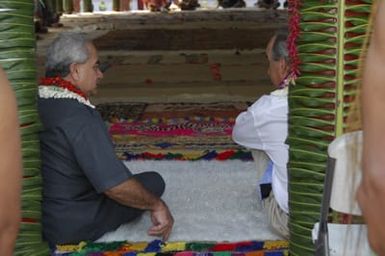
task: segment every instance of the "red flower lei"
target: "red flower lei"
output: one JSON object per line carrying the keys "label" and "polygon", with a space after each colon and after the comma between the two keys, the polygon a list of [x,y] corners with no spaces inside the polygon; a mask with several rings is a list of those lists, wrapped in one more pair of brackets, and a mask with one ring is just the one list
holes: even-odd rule
{"label": "red flower lei", "polygon": [[289,20],[289,28],[290,32],[288,38],[288,46],[289,54],[291,62],[291,69],[293,73],[294,71],[294,75],[299,76],[300,74],[299,68],[300,62],[300,58],[298,54],[297,43],[296,45],[297,38],[298,38],[301,31],[300,30],[300,18],[301,20],[300,14],[301,16],[300,10],[302,3],[300,0],[288,0],[289,8],[288,7],[290,17]]}
{"label": "red flower lei", "polygon": [[65,80],[60,77],[56,76],[57,77],[45,77],[40,79],[40,85],[45,86],[54,86],[62,88],[77,94],[87,100],[87,97],[85,93],[75,86],[70,82]]}

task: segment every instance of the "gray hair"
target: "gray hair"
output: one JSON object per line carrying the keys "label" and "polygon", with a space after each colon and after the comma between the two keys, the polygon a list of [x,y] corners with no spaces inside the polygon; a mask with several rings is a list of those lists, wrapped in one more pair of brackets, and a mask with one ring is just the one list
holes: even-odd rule
{"label": "gray hair", "polygon": [[277,61],[283,58],[286,62],[289,62],[289,57],[287,45],[288,34],[288,30],[286,29],[281,29],[277,31],[274,36],[275,38],[275,40],[272,47],[272,56],[273,60]]}
{"label": "gray hair", "polygon": [[70,72],[70,65],[73,63],[85,63],[89,57],[89,53],[86,44],[92,42],[86,38],[84,33],[64,32],[66,33],[62,33],[52,42],[47,51],[45,69],[46,67],[46,76],[51,77],[58,76],[63,77],[67,76]]}

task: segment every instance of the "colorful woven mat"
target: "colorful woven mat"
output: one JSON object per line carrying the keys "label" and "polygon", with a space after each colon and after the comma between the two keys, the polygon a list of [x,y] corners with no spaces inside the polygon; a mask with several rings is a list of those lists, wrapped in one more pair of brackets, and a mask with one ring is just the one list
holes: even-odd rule
{"label": "colorful woven mat", "polygon": [[168,242],[164,243],[159,240],[155,240],[149,243],[145,242],[130,243],[126,242],[94,243],[87,243],[83,242],[78,245],[69,245],[57,246],[54,256],[126,256],[281,256],[288,255],[288,241],[250,241],[231,243],[201,242]]}
{"label": "colorful woven mat", "polygon": [[147,159],[164,160],[198,160],[203,159],[210,160],[214,159],[219,160],[237,159],[248,160],[252,159],[250,152],[232,141],[231,134],[237,115],[248,107],[247,102],[218,102],[216,103],[156,103],[152,104],[140,103],[124,103],[102,104],[96,107],[106,122],[113,140],[118,157],[124,160]]}

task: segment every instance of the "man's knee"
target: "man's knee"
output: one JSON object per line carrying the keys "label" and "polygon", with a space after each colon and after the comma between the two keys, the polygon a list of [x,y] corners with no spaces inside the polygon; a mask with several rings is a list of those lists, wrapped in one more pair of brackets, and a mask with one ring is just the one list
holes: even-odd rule
{"label": "man's knee", "polygon": [[161,175],[159,173],[155,172],[144,172],[134,175],[134,177],[140,182],[141,182],[144,187],[151,192],[159,197],[164,193],[165,189],[165,182]]}
{"label": "man's knee", "polygon": [[151,191],[155,194],[160,197],[164,192],[165,190],[165,186],[166,186],[165,182],[163,178],[159,173],[155,172],[149,172],[152,177],[152,179],[154,183],[154,191]]}

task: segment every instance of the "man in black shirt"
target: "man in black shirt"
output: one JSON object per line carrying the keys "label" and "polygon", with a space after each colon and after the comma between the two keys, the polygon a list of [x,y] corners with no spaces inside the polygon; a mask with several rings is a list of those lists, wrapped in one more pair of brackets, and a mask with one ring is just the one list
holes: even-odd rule
{"label": "man in black shirt", "polygon": [[88,99],[89,95],[96,89],[97,83],[103,76],[99,68],[99,63],[95,47],[84,35],[75,33],[63,33],[48,48],[46,67],[46,77],[40,82],[39,91],[38,107],[43,127],[40,134],[43,182],[43,225],[44,237],[51,245],[58,244],[74,243],[84,240],[96,240],[104,234],[117,228],[122,224],[133,220],[147,210],[151,211],[151,218],[153,225],[148,231],[149,235],[160,236],[167,241],[173,225],[173,218],[167,206],[160,198],[164,191],[165,184],[161,176],[154,172],[146,172],[133,175],[115,155],[112,143],[103,121]]}

